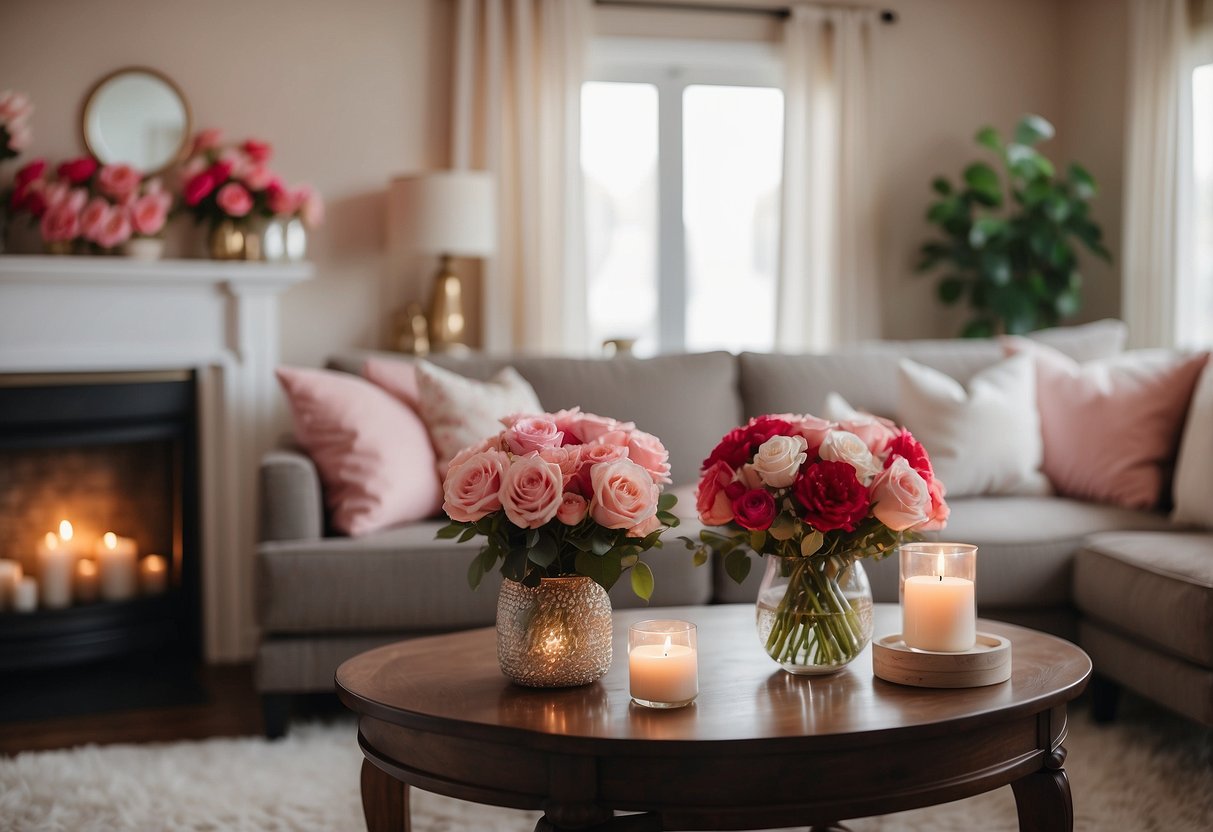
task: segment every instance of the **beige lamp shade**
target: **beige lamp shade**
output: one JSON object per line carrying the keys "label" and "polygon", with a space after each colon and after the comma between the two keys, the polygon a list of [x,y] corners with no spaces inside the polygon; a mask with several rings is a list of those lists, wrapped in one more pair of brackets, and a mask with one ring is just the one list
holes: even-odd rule
{"label": "beige lamp shade", "polygon": [[479,257],[491,255],[496,248],[496,220],[494,179],[488,172],[461,170],[436,172],[397,177],[392,180],[389,195],[390,238],[393,244],[408,250],[464,257]]}

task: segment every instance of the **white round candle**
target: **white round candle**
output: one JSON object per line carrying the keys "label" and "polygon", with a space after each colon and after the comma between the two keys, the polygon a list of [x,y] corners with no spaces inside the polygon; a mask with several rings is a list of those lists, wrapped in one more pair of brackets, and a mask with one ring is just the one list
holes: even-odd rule
{"label": "white round candle", "polygon": [[95,551],[99,574],[100,595],[104,600],[119,601],[132,598],[136,593],[137,557],[137,548],[134,540],[117,536],[112,532],[107,532],[98,543]]}
{"label": "white round candle", "polygon": [[151,595],[163,593],[167,585],[167,564],[165,558],[159,555],[152,554],[142,559],[139,563],[139,574],[141,590],[146,595]]}
{"label": "white round candle", "polygon": [[16,596],[17,588],[23,577],[23,571],[22,566],[18,561],[9,559],[0,559],[0,611],[12,608]]}
{"label": "white round candle", "polygon": [[90,559],[79,559],[76,565],[74,596],[77,603],[90,603],[97,600],[99,591],[99,582],[98,571],[96,562]]}
{"label": "white round candle", "polygon": [[13,608],[17,613],[29,613],[36,610],[38,601],[38,583],[33,577],[24,577],[18,583],[15,590]]}
{"label": "white round candle", "polygon": [[58,534],[47,533],[37,552],[38,574],[38,587],[42,607],[49,609],[61,609],[72,605],[73,585],[76,557],[73,527],[69,521],[61,521]]}
{"label": "white round candle", "polygon": [[697,651],[689,646],[667,643],[663,644],[642,644],[631,646],[629,654],[630,690],[633,699],[666,704],[684,703],[694,699],[698,694]]}
{"label": "white round candle", "polygon": [[940,652],[961,652],[972,649],[976,642],[976,616],[974,582],[965,578],[921,575],[905,578],[903,590],[903,638],[906,645],[912,648]]}

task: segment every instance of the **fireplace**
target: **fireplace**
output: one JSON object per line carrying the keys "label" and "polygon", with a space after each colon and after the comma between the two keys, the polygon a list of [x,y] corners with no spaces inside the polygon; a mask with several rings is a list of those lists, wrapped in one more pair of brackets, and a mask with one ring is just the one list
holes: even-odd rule
{"label": "fireplace", "polygon": [[30,610],[31,592],[19,603],[10,587],[0,612],[0,713],[17,718],[179,701],[193,690],[191,682],[201,643],[197,384],[192,370],[175,371],[67,374],[12,374],[0,376],[0,557],[23,574],[38,593]]}

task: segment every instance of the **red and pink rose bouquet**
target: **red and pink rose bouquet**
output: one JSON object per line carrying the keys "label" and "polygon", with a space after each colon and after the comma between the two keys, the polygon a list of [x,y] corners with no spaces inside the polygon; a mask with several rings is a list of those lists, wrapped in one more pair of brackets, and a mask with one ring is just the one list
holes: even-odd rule
{"label": "red and pink rose bouquet", "polygon": [[679,523],[670,510],[677,500],[661,490],[670,482],[668,452],[658,438],[636,429],[634,424],[585,413],[576,408],[549,414],[513,416],[502,420],[506,430],[460,452],[450,463],[444,482],[444,510],[453,522],[439,531],[438,536],[466,541],[480,534],[488,540],[469,569],[469,583],[474,587],[500,562],[503,576],[527,586],[537,586],[542,579],[577,575],[589,577],[607,590],[630,568],[632,590],[646,600],[653,590],[653,575],[640,556],[660,543],[661,533]]}
{"label": "red and pink rose bouquet", "polygon": [[725,571],[740,584],[750,571],[749,553],[773,556],[780,597],[759,597],[759,628],[769,654],[784,666],[841,666],[859,654],[871,636],[870,596],[864,609],[853,603],[838,581],[858,558],[883,558],[914,532],[943,528],[948,516],[944,485],[934,475],[928,453],[910,432],[876,416],[835,423],[809,415],[783,414],[757,417],[726,435],[705,461],[695,497],[701,522],[725,531],[704,530],[695,546],[697,563],[705,561],[710,549],[723,557]]}
{"label": "red and pink rose bouquet", "polygon": [[0,162],[20,155],[29,145],[32,140],[32,131],[29,121],[34,109],[28,97],[22,93],[7,90],[0,93]]}

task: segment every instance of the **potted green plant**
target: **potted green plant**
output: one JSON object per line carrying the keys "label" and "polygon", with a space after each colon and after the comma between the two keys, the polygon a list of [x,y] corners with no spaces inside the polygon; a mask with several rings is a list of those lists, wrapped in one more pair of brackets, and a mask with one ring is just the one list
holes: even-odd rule
{"label": "potted green plant", "polygon": [[958,186],[942,176],[934,179],[931,186],[938,198],[928,207],[927,218],[942,235],[923,244],[917,271],[941,273],[937,289],[940,300],[949,306],[966,299],[974,314],[961,331],[963,337],[986,337],[1002,333],[1016,334],[1053,326],[1078,313],[1081,305],[1082,276],[1079,270],[1077,245],[1110,262],[1099,225],[1090,218],[1089,205],[1097,190],[1093,177],[1078,164],[1070,164],[1063,177],[1035,146],[1055,135],[1053,126],[1038,114],[1022,117],[1008,143],[989,125],[978,131],[975,141],[998,156],[1002,172],[983,160],[965,166]]}

